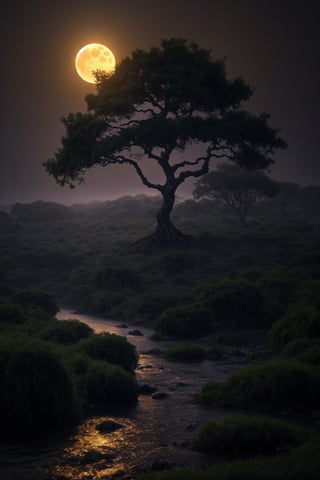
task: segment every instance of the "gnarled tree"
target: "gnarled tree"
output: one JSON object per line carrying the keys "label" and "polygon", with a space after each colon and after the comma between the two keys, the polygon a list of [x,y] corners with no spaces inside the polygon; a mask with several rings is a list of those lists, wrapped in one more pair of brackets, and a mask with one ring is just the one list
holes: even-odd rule
{"label": "gnarled tree", "polygon": [[[273,156],[276,149],[285,147],[285,143],[278,135],[278,131],[268,125],[268,115],[264,113],[258,116],[249,113],[243,106],[253,93],[251,88],[241,79],[227,80],[224,61],[214,60],[210,52],[193,43],[179,39],[162,40],[161,46],[152,48],[148,51],[136,50],[131,56],[123,59],[112,76],[107,77],[97,73],[97,93],[86,96],[88,111],[84,113],[71,113],[62,120],[66,129],[66,134],[62,139],[62,145],[51,159],[44,164],[47,171],[62,185],[68,184],[73,187],[77,182],[82,182],[86,171],[97,165],[127,164],[132,166],[145,186],[157,190],[162,195],[163,203],[157,214],[157,228],[151,238],[161,243],[172,244],[186,237],[171,223],[170,214],[174,205],[176,189],[187,179],[208,173],[211,159],[227,159],[247,168],[264,168],[273,162]],[[163,180],[158,183],[148,178],[141,165],[141,159],[147,159],[159,167]],[[196,148],[189,149],[193,144],[197,144]]]}

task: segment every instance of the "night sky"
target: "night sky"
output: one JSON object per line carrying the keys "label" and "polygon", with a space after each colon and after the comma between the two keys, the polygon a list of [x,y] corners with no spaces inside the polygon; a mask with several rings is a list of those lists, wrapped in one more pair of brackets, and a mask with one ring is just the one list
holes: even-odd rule
{"label": "night sky", "polygon": [[[63,130],[60,118],[68,113],[86,110],[85,95],[95,91],[95,86],[82,81],[74,69],[74,56],[84,44],[94,42],[105,44],[112,50],[118,62],[137,48],[147,49],[159,45],[162,38],[183,37],[211,50],[214,58],[225,58],[229,78],[240,76],[256,90],[249,107],[256,113],[265,111],[271,114],[271,126],[280,127],[282,136],[289,145],[287,150],[278,154],[271,174],[276,179],[305,184],[320,184],[319,140],[320,80],[320,6],[319,0],[185,0],[148,0],[24,1],[4,0],[0,11],[1,43],[1,144],[0,205],[41,200],[64,202],[68,204],[97,200],[111,199],[127,194],[156,193],[143,187],[133,170],[128,167],[118,166],[96,169],[87,174],[86,183],[72,190],[58,186],[44,171],[42,163],[52,156],[59,145]],[[192,190],[191,184],[180,187],[178,194],[186,197]]]}

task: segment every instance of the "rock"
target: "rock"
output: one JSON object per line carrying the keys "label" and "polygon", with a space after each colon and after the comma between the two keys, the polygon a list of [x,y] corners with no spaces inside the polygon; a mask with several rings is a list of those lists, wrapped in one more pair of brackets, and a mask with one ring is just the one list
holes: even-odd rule
{"label": "rock", "polygon": [[139,386],[139,393],[143,395],[150,395],[156,392],[157,390],[157,388],[155,387],[153,387],[147,384],[142,384],[144,385]]}
{"label": "rock", "polygon": [[101,433],[110,433],[115,431],[123,427],[122,425],[116,422],[110,420],[106,420],[96,426],[96,430],[97,430]]}
{"label": "rock", "polygon": [[164,392],[157,392],[152,395],[152,399],[159,400],[166,399],[168,396],[168,394]]}
{"label": "rock", "polygon": [[135,336],[144,336],[144,334],[139,330],[131,330],[127,333],[130,335]]}
{"label": "rock", "polygon": [[137,369],[139,370],[150,369],[155,368],[151,365],[138,365]]}
{"label": "rock", "polygon": [[154,349],[150,349],[142,352],[141,353],[145,355],[159,355],[157,356],[163,355],[163,350],[162,350],[155,348]]}
{"label": "rock", "polygon": [[115,455],[111,453],[104,453],[97,450],[89,450],[82,455],[76,457],[72,459],[74,463],[81,465],[86,465],[96,463],[102,461],[111,462],[115,459]]}
{"label": "rock", "polygon": [[117,324],[117,328],[124,328],[124,329],[128,328],[128,325],[123,323],[118,325]]}

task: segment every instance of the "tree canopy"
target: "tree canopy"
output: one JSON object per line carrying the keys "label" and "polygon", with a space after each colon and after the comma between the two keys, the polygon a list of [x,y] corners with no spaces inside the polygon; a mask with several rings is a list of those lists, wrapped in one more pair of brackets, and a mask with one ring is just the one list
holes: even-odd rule
{"label": "tree canopy", "polygon": [[[208,172],[210,161],[214,159],[227,159],[249,169],[264,169],[274,162],[274,151],[287,145],[278,135],[278,131],[268,125],[269,117],[265,112],[255,116],[242,106],[252,97],[253,89],[240,78],[228,80],[224,61],[213,59],[211,52],[183,39],[168,39],[162,41],[160,47],[154,47],[147,51],[138,49],[119,63],[113,75],[107,76],[97,72],[97,92],[86,97],[88,112],[71,113],[62,119],[66,132],[61,146],[44,165],[48,173],[54,177],[59,184],[72,186],[83,181],[86,171],[95,166],[106,166],[114,164],[127,164],[132,166],[145,186],[159,191],[163,199],[163,203],[157,215],[157,228],[153,238],[168,245],[185,237],[170,221],[170,214],[174,205],[176,189],[188,178],[196,178]],[[150,180],[140,163],[145,158],[159,169],[161,181]],[[189,150],[195,143],[198,148]]]}

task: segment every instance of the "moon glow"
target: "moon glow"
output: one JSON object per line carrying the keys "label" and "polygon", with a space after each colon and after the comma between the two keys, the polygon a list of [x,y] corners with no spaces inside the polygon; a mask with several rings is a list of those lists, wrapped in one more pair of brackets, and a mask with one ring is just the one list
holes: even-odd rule
{"label": "moon glow", "polygon": [[76,56],[75,63],[75,67],[78,74],[83,80],[89,83],[97,83],[93,72],[101,71],[107,74],[112,74],[115,69],[115,58],[111,50],[107,47],[101,44],[93,43],[84,46],[79,50]]}

